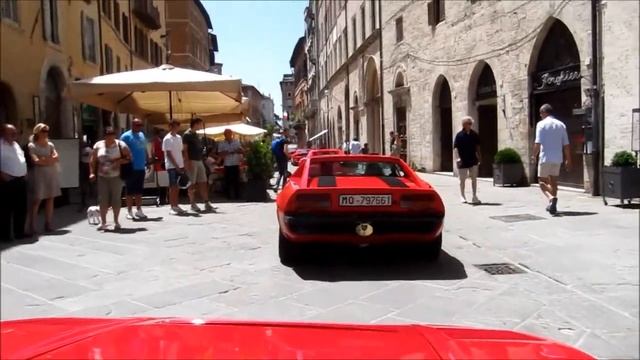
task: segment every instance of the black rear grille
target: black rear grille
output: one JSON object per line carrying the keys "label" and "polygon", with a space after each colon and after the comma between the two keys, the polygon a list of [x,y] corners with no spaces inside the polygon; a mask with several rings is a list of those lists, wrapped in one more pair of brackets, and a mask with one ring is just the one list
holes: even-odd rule
{"label": "black rear grille", "polygon": [[294,215],[285,217],[285,221],[291,231],[300,234],[354,234],[357,225],[364,223],[368,223],[374,228],[374,234],[382,235],[383,234],[427,234],[437,229],[443,221],[442,217],[431,215],[396,215],[374,214],[342,214],[340,215]]}

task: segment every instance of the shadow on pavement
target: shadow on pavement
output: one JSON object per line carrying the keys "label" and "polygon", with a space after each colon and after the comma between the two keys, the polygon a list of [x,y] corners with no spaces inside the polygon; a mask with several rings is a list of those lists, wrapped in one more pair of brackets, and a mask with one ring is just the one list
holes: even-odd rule
{"label": "shadow on pavement", "polygon": [[67,229],[58,229],[44,234],[42,235],[51,236],[60,236],[65,235],[70,233],[71,231]]}
{"label": "shadow on pavement", "polygon": [[419,258],[408,251],[399,252],[386,249],[350,249],[342,251],[325,254],[321,251],[313,254],[313,260],[303,265],[294,266],[293,269],[302,280],[309,280],[333,282],[340,281],[382,281],[405,280],[455,280],[468,278],[463,263],[446,252],[442,251],[438,260],[434,262]]}
{"label": "shadow on pavement", "polygon": [[10,249],[17,246],[33,244],[39,241],[39,234],[36,234],[30,237],[17,240],[10,241],[4,241],[0,242],[0,252]]}
{"label": "shadow on pavement", "polygon": [[632,203],[628,204],[621,204],[612,205],[610,206],[618,208],[623,209],[631,209],[636,210],[640,209],[640,203]]}
{"label": "shadow on pavement", "polygon": [[500,203],[482,202],[483,203],[475,204],[468,204],[475,207],[476,206],[501,206],[504,204]]}
{"label": "shadow on pavement", "polygon": [[163,220],[165,218],[161,217],[156,217],[150,218],[152,217],[148,217],[144,219],[137,218],[133,219],[133,222],[141,222],[139,223],[148,222],[159,222]]}
{"label": "shadow on pavement", "polygon": [[558,211],[555,215],[556,217],[573,216],[581,216],[596,215],[599,213],[595,212],[590,212],[570,211]]}
{"label": "shadow on pavement", "polygon": [[109,233],[128,234],[134,234],[138,232],[146,231],[149,229],[145,228],[122,228],[118,230],[111,229],[104,231]]}

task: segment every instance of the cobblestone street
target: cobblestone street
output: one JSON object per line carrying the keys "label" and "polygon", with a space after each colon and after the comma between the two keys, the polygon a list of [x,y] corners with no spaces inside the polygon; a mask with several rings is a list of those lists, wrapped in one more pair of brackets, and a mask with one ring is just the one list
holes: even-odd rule
{"label": "cobblestone street", "polygon": [[[638,300],[638,210],[603,205],[601,199],[574,192],[561,191],[558,216],[552,218],[544,211],[545,204],[537,188],[493,188],[490,182],[479,182],[479,195],[484,205],[474,206],[457,202],[457,179],[440,175],[422,175],[441,192],[447,207],[443,254],[437,263],[426,263],[401,252],[392,256],[370,249],[348,250],[322,249],[315,262],[294,268],[280,265],[277,254],[277,226],[274,203],[219,203],[219,213],[185,217],[169,216],[167,207],[144,209],[151,218],[145,222],[123,221],[123,233],[99,233],[71,206],[58,210],[57,216],[64,219],[63,229],[32,242],[5,246],[1,254],[2,298],[2,319],[47,316],[176,316],[376,323],[441,323],[515,329],[541,335],[574,345],[600,358],[639,358]],[[475,265],[508,262],[524,272],[510,275],[491,275]]]}

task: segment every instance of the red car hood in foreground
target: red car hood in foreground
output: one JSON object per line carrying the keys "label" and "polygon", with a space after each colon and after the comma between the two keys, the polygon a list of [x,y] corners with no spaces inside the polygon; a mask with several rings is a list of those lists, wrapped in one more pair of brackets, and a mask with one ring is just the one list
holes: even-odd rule
{"label": "red car hood in foreground", "polygon": [[506,330],[485,330],[455,327],[404,325],[357,325],[220,321],[210,321],[170,318],[48,318],[0,322],[0,358],[5,359],[47,358],[82,359],[210,359],[273,359],[277,358],[294,359],[521,359],[593,359],[589,355],[567,346],[537,337]]}

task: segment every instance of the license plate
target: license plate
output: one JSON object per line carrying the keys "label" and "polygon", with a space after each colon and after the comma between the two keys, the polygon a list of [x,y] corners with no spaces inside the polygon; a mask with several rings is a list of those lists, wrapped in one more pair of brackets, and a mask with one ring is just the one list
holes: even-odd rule
{"label": "license plate", "polygon": [[341,195],[339,199],[339,205],[342,206],[392,206],[392,195]]}

